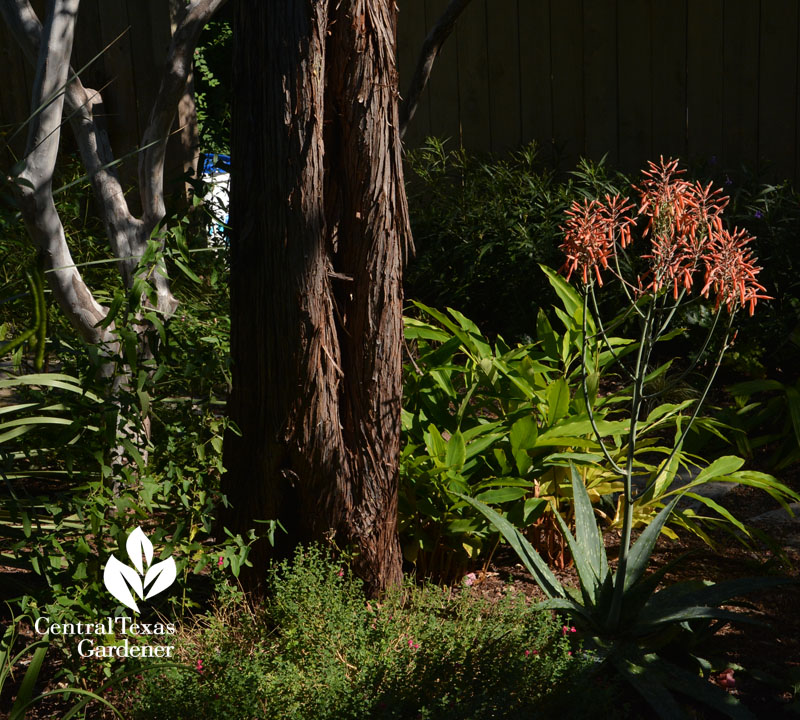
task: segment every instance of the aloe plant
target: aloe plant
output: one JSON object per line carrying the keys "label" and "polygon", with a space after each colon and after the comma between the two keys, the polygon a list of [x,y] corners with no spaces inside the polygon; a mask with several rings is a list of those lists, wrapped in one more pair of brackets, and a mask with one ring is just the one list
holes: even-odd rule
{"label": "aloe plant", "polygon": [[647,575],[652,552],[659,535],[680,496],[673,498],[632,544],[624,567],[612,568],[586,487],[576,468],[571,467],[575,530],[573,534],[559,513],[555,514],[573,557],[580,585],[578,593],[565,588],[521,532],[507,519],[480,501],[463,494],[459,498],[482,513],[504,537],[548,598],[540,607],[564,611],[597,649],[604,661],[610,663],[652,706],[660,718],[685,718],[670,691],[686,693],[732,718],[753,718],[749,711],[723,690],[706,682],[702,677],[660,656],[656,650],[677,625],[701,620],[748,621],[746,616],[718,607],[738,596],[792,582],[784,577],[734,579],[717,583],[690,581],[659,587],[665,575],[682,557]]}
{"label": "aloe plant", "polygon": [[[564,244],[567,278],[574,273],[579,277],[583,295],[555,282],[558,294],[580,314],[582,342],[580,365],[584,399],[589,397],[590,378],[596,373],[595,354],[603,344],[619,361],[616,367],[629,384],[622,394],[627,400],[627,428],[609,440],[594,413],[591,401],[585,407],[605,464],[622,482],[618,513],[621,520],[621,537],[615,570],[610,565],[584,479],[571,466],[574,535],[559,512],[554,514],[572,555],[580,584],[579,594],[566,590],[520,531],[510,521],[478,500],[461,493],[460,499],[480,511],[504,536],[549,598],[544,606],[568,612],[604,652],[606,657],[662,718],[684,717],[670,690],[688,693],[734,719],[753,716],[727,693],[659,655],[658,650],[679,625],[691,629],[692,622],[741,620],[742,616],[718,606],[747,592],[791,582],[786,578],[737,579],[718,583],[694,581],[658,588],[669,566],[646,574],[655,543],[683,494],[698,499],[740,529],[746,528],[718,504],[691,492],[714,476],[763,488],[786,506],[786,498],[798,499],[796,494],[772,478],[739,472],[741,458],[718,458],[682,489],[671,487],[684,454],[683,441],[696,420],[731,339],[735,313],[746,306],[752,312],[764,289],[757,281],[759,269],[747,246],[752,238],[723,228],[721,215],[728,199],[710,187],[683,181],[676,161],[660,161],[643,173],[638,210],[627,198],[611,197],[574,204],[568,213]],[[706,384],[687,419],[679,414],[692,403],[660,406],[645,416],[646,400],[655,401],[665,391],[652,389],[653,378],[665,374],[669,364],[654,368],[651,363],[656,342],[673,336],[669,328],[684,300],[697,288],[702,296],[715,295],[716,315],[707,339],[683,375],[697,366],[718,325],[725,325],[724,336]],[[606,273],[618,281],[630,302],[611,327],[633,318],[638,321],[640,333],[630,368],[615,351],[600,317],[597,294]],[[645,273],[632,279],[625,275],[636,264],[624,253],[641,221],[650,246],[641,256],[651,261]],[[644,434],[670,416],[678,417],[673,448],[641,443]],[[640,445],[663,454],[663,460],[653,467],[644,488],[637,491],[634,482]],[[648,523],[634,543],[631,536],[636,521]]]}

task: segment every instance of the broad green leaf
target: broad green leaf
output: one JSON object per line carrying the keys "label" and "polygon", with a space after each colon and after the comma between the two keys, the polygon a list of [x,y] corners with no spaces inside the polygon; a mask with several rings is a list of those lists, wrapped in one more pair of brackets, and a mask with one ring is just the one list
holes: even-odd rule
{"label": "broad green leaf", "polygon": [[560,377],[559,379],[550,384],[547,390],[546,397],[548,407],[547,410],[547,418],[548,426],[552,426],[560,419],[566,415],[569,409],[570,399],[570,390],[566,380]]}
{"label": "broad green leaf", "polygon": [[[539,266],[547,277],[549,282],[561,301],[568,314],[572,316],[578,311],[582,311],[583,305],[583,300],[577,291],[570,285],[559,275],[554,271],[546,266],[540,264]],[[594,326],[589,317],[587,324],[590,329],[594,332]]]}
{"label": "broad green leaf", "polygon": [[447,445],[445,461],[448,466],[460,469],[463,467],[466,457],[466,448],[463,435],[459,430],[448,440]]}
{"label": "broad green leaf", "polygon": [[525,496],[528,490],[524,488],[512,487],[501,488],[486,490],[475,495],[475,499],[488,504],[498,504],[517,500]]}
{"label": "broad green leaf", "polygon": [[530,450],[536,447],[536,442],[538,435],[538,427],[534,418],[530,415],[526,415],[515,422],[512,426],[509,435],[512,451],[515,456],[518,452]]}
{"label": "broad green leaf", "polygon": [[786,387],[786,398],[795,438],[797,445],[800,446],[800,393],[796,387]]}
{"label": "broad green leaf", "polygon": [[713,462],[699,473],[692,481],[691,486],[705,482],[718,477],[728,475],[740,469],[744,463],[743,459],[736,456],[723,456]]}

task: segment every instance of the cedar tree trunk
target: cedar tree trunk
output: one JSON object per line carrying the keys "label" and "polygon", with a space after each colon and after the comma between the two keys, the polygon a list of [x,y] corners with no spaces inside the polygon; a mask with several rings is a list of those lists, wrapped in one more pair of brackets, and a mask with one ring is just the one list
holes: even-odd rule
{"label": "cedar tree trunk", "polygon": [[[233,388],[228,410],[242,434],[227,433],[224,488],[233,506],[222,522],[241,532],[256,519],[281,519],[289,534],[276,533],[275,555],[287,555],[296,543],[327,538],[356,552],[355,569],[373,594],[401,579],[401,554],[396,530],[401,389],[402,309],[402,264],[411,240],[402,171],[395,47],[396,7],[393,0],[237,0],[234,21],[234,109],[232,141],[231,337]],[[271,549],[262,543],[251,555],[254,577],[262,576]]]}

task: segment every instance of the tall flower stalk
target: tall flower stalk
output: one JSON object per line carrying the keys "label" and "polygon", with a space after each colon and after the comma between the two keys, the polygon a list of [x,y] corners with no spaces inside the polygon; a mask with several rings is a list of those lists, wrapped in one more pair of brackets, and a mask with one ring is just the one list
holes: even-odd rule
{"label": "tall flower stalk", "polygon": [[[664,337],[679,308],[695,294],[714,298],[715,318],[701,347],[680,379],[695,368],[720,325],[724,325],[724,334],[718,355],[694,411],[661,468],[669,467],[697,416],[716,375],[723,356],[730,343],[734,317],[745,306],[752,316],[757,300],[767,298],[757,279],[759,271],[748,245],[753,239],[740,230],[728,231],[723,227],[721,215],[729,200],[718,189],[685,180],[676,160],[662,160],[658,164],[651,162],[638,188],[639,204],[618,195],[574,204],[568,212],[562,249],[568,257],[562,269],[568,280],[576,274],[583,296],[583,371],[584,397],[589,398],[586,390],[590,343],[603,343],[613,354],[614,350],[598,311],[597,292],[608,275],[621,284],[630,304],[623,317],[638,316],[640,330],[633,368],[622,368],[631,384],[630,418],[624,467],[617,463],[607,450],[587,402],[587,411],[602,451],[610,467],[623,481],[622,509],[622,535],[609,618],[611,626],[619,622],[625,590],[633,524],[634,495],[633,476],[639,422],[645,402],[665,393],[667,388],[648,394],[647,381],[652,370],[651,357],[656,343]],[[632,277],[622,269],[632,267],[627,254],[649,241],[649,247],[640,256],[649,262],[643,274]],[[591,338],[586,330],[591,302],[597,332]],[[657,482],[660,473],[656,473],[651,485]],[[633,244],[637,234],[641,242]]]}

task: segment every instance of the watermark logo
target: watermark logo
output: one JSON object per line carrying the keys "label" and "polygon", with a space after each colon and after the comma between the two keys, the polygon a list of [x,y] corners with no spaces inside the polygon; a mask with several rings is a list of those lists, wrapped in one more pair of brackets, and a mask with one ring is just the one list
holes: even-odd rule
{"label": "watermark logo", "polygon": [[174,559],[170,558],[153,564],[153,545],[141,529],[137,527],[128,537],[126,544],[126,551],[133,567],[120,562],[112,553],[104,569],[104,583],[109,592],[125,606],[138,613],[139,609],[134,593],[141,600],[146,600],[167,589],[175,581],[177,573]]}

